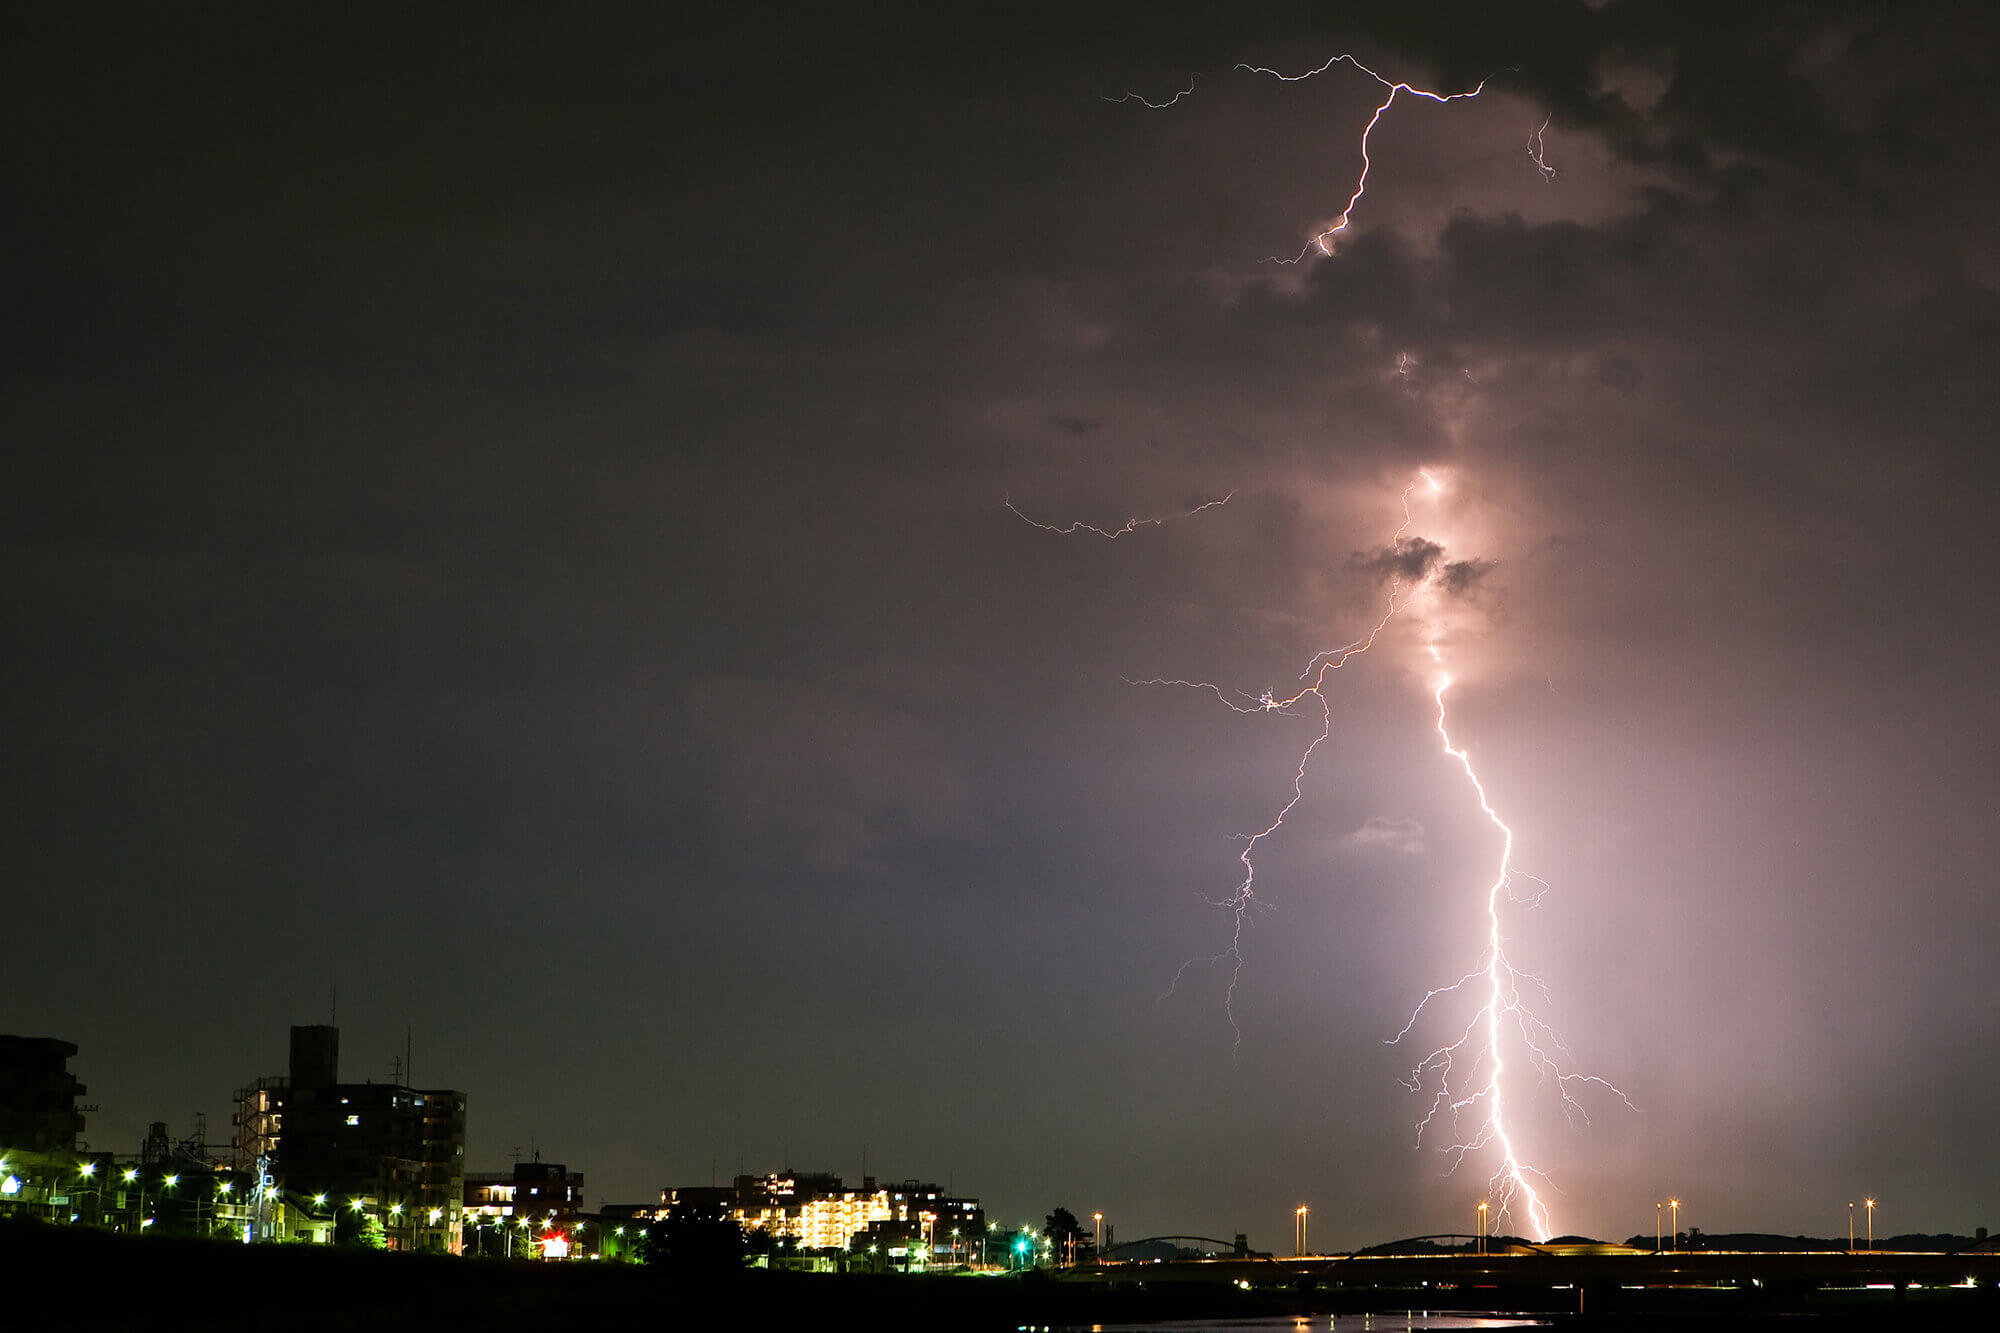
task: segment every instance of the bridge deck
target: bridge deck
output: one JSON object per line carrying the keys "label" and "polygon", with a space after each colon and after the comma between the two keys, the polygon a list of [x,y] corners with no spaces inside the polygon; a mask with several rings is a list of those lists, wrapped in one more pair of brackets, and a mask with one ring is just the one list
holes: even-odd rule
{"label": "bridge deck", "polygon": [[1700,1251],[1656,1254],[1531,1252],[1484,1255],[1335,1255],[1261,1259],[1232,1257],[1106,1263],[1069,1272],[1073,1279],[1146,1282],[1299,1283],[1361,1287],[1475,1286],[1703,1286],[1764,1284],[1818,1287],[1855,1287],[1876,1284],[1951,1286],[1973,1282],[1984,1288],[2000,1283],[2000,1253]]}

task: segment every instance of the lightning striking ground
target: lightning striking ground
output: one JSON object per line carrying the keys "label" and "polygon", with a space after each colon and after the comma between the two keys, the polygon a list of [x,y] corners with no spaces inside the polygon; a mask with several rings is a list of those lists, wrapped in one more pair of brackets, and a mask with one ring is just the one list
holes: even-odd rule
{"label": "lightning striking ground", "polygon": [[[1388,1044],[1401,1044],[1450,997],[1472,995],[1479,1001],[1451,1039],[1433,1047],[1415,1063],[1407,1083],[1413,1092],[1429,1092],[1429,1104],[1416,1128],[1418,1142],[1449,1135],[1445,1151],[1455,1171],[1469,1156],[1490,1152],[1498,1159],[1486,1186],[1498,1216],[1516,1215],[1544,1241],[1555,1231],[1543,1191],[1553,1187],[1546,1172],[1527,1161],[1508,1122],[1511,1052],[1557,1090],[1566,1118],[1588,1122],[1578,1093],[1594,1088],[1633,1104],[1610,1081],[1571,1069],[1566,1043],[1527,1003],[1531,992],[1548,1001],[1544,980],[1517,967],[1507,952],[1506,913],[1539,906],[1550,886],[1514,865],[1515,832],[1496,810],[1469,754],[1450,734],[1447,698],[1454,681],[1439,644],[1439,627],[1429,611],[1437,598],[1461,587],[1440,543],[1404,539],[1412,524],[1410,494],[1421,483],[1412,482],[1401,490],[1402,522],[1389,541],[1390,577],[1383,610],[1363,637],[1314,655],[1299,678],[1304,687],[1284,697],[1268,689],[1254,696],[1206,681],[1158,678],[1127,683],[1191,689],[1211,694],[1232,712],[1298,715],[1308,695],[1320,711],[1321,728],[1301,749],[1288,794],[1264,828],[1241,837],[1241,875],[1232,891],[1210,904],[1229,914],[1229,946],[1181,964],[1167,990],[1171,995],[1191,968],[1204,965],[1225,967],[1224,1008],[1240,1048],[1234,1001],[1242,970],[1244,932],[1254,910],[1266,905],[1257,892],[1255,854],[1303,800],[1307,772],[1332,733],[1333,707],[1327,692],[1330,675],[1373,647],[1395,616],[1406,610],[1425,626],[1436,734],[1444,753],[1463,771],[1481,811],[1501,839],[1495,873],[1484,894],[1485,942],[1479,962],[1456,981],[1428,990]],[[1360,134],[1361,169],[1341,213],[1293,257],[1274,261],[1296,265],[1315,252],[1329,257],[1366,193],[1371,169],[1370,136],[1402,94],[1444,103],[1477,97],[1487,81],[1461,92],[1439,92],[1388,79],[1345,52],[1300,75],[1242,63],[1237,69],[1291,83],[1322,75],[1338,64],[1349,64],[1387,90]],[[1086,532],[1111,539],[1165,519],[1133,519],[1114,531],[1079,523],[1058,526],[1029,519],[1009,502],[1006,508],[1039,529],[1064,535]],[[1545,153],[1546,120],[1527,139],[1528,156],[1545,181],[1555,177]],[[1188,88],[1159,103],[1131,94],[1110,101],[1136,100],[1159,110],[1193,94],[1192,78]],[[1419,469],[1420,480],[1435,497],[1443,488],[1433,473]],[[1407,378],[1412,363],[1405,354],[1396,369]],[[1189,511],[1190,516],[1231,497]]]}
{"label": "lightning striking ground", "polygon": [[[1450,734],[1447,697],[1454,681],[1439,643],[1434,604],[1451,590],[1453,566],[1442,544],[1408,537],[1414,521],[1409,497],[1421,484],[1434,497],[1444,488],[1436,475],[1424,469],[1400,492],[1402,519],[1385,548],[1397,561],[1415,560],[1412,570],[1392,568],[1383,608],[1364,635],[1344,645],[1315,653],[1299,677],[1302,687],[1285,695],[1268,689],[1254,696],[1207,681],[1158,677],[1126,683],[1206,692],[1233,712],[1300,715],[1309,697],[1322,725],[1298,754],[1287,795],[1263,828],[1240,836],[1240,877],[1227,895],[1204,900],[1228,916],[1228,945],[1215,953],[1190,958],[1176,970],[1166,992],[1173,995],[1190,970],[1203,966],[1224,968],[1224,1008],[1238,1049],[1242,1038],[1233,1005],[1242,970],[1245,931],[1257,910],[1271,906],[1258,892],[1256,854],[1303,802],[1307,773],[1332,733],[1331,675],[1374,646],[1398,614],[1408,614],[1425,628],[1424,651],[1433,669],[1431,688],[1437,737],[1445,754],[1462,771],[1484,816],[1501,839],[1495,872],[1483,895],[1487,937],[1480,961],[1454,983],[1429,989],[1388,1044],[1402,1044],[1446,998],[1472,994],[1480,1001],[1452,1038],[1421,1055],[1406,1082],[1413,1092],[1429,1092],[1429,1104],[1416,1128],[1418,1142],[1448,1134],[1443,1150],[1455,1171],[1470,1155],[1492,1151],[1498,1158],[1487,1187],[1497,1216],[1515,1215],[1543,1241],[1555,1232],[1543,1190],[1551,1187],[1547,1173],[1525,1159],[1508,1124],[1508,1051],[1518,1047],[1524,1062],[1558,1090],[1566,1117],[1586,1123],[1589,1116],[1575,1094],[1596,1087],[1632,1106],[1618,1087],[1595,1075],[1574,1071],[1564,1039],[1530,1007],[1530,993],[1549,999],[1546,982],[1514,964],[1506,948],[1505,913],[1538,907],[1550,886],[1514,864],[1515,831],[1498,813],[1466,750]],[[1126,535],[1145,519],[1112,531],[1083,524],[1053,525],[1029,519],[1009,503],[1008,509],[1038,529],[1065,535],[1087,532],[1106,537]],[[1190,515],[1223,502],[1213,500]]]}
{"label": "lightning striking ground", "polygon": [[[1410,1034],[1434,1000],[1470,988],[1484,997],[1455,1040],[1431,1049],[1414,1067],[1407,1085],[1414,1091],[1431,1090],[1430,1106],[1417,1128],[1419,1142],[1441,1120],[1449,1123],[1454,1141],[1446,1148],[1454,1169],[1471,1153],[1493,1148],[1499,1158],[1487,1186],[1500,1216],[1518,1210],[1543,1241],[1555,1233],[1537,1182],[1548,1186],[1548,1174],[1524,1161],[1506,1124],[1506,1039],[1510,1031],[1542,1077],[1558,1089],[1566,1116],[1587,1123],[1589,1117],[1573,1092],[1589,1085],[1604,1089],[1632,1108],[1627,1096],[1608,1080],[1566,1068],[1566,1043],[1525,1003],[1523,982],[1547,999],[1548,987],[1540,977],[1519,970],[1507,955],[1502,916],[1503,905],[1538,906],[1549,885],[1513,865],[1515,833],[1495,809],[1466,748],[1454,744],[1449,731],[1446,697],[1453,682],[1434,635],[1425,648],[1437,670],[1433,685],[1437,735],[1445,753],[1462,769],[1486,818],[1502,836],[1495,876],[1484,895],[1488,937],[1480,964],[1451,985],[1429,990],[1389,1044],[1397,1044]],[[1524,900],[1514,888],[1520,878],[1540,886]]]}

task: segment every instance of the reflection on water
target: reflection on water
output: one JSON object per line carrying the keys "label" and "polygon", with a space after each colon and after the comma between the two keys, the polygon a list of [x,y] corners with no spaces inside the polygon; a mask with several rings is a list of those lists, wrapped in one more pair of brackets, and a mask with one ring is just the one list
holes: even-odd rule
{"label": "reflection on water", "polygon": [[1089,1326],[1091,1333],[1274,1333],[1417,1333],[1422,1330],[1508,1329],[1549,1327],[1549,1320],[1525,1315],[1405,1311],[1339,1315],[1283,1316],[1248,1319],[1197,1320],[1138,1324],[1102,1324]]}

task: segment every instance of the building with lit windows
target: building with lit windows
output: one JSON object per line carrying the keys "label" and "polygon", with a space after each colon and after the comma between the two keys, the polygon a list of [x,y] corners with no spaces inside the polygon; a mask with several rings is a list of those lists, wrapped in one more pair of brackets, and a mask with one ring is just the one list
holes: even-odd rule
{"label": "building with lit windows", "polygon": [[482,1254],[512,1254],[526,1243],[541,1244],[550,1234],[572,1237],[582,1216],[584,1176],[559,1163],[517,1162],[510,1173],[475,1173],[464,1177],[463,1206],[467,1250]]}
{"label": "building with lit windows", "polygon": [[464,1200],[465,1093],[453,1090],[418,1089],[398,1083],[342,1083],[338,1081],[338,1028],[314,1025],[292,1027],[290,1077],[261,1079],[238,1094],[234,1144],[240,1166],[246,1156],[291,1193],[328,1196],[339,1208],[373,1215],[392,1248],[458,1252],[462,1246]]}
{"label": "building with lit windows", "polygon": [[797,1236],[802,1247],[808,1249],[847,1249],[854,1236],[867,1230],[870,1223],[891,1218],[892,1214],[888,1190],[868,1190],[864,1188],[840,1190],[808,1199],[802,1204],[799,1212]]}
{"label": "building with lit windows", "polygon": [[739,1176],[729,1188],[691,1187],[662,1189],[655,1218],[702,1215],[735,1222],[747,1232],[761,1232],[774,1241],[789,1241],[805,1251],[846,1251],[856,1248],[856,1238],[889,1230],[913,1237],[929,1251],[975,1257],[986,1225],[977,1200],[951,1197],[933,1183],[910,1180],[883,1185],[866,1176],[858,1188],[847,1187],[838,1175],[783,1172],[762,1176]]}

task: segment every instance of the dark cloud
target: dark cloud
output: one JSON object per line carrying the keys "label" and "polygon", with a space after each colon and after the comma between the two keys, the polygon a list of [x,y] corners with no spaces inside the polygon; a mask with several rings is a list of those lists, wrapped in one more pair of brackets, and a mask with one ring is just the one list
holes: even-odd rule
{"label": "dark cloud", "polygon": [[1369,554],[1357,553],[1349,557],[1348,567],[1379,581],[1395,580],[1405,583],[1418,583],[1428,578],[1444,558],[1444,546],[1424,538],[1407,536],[1398,539],[1394,544]]}
{"label": "dark cloud", "polygon": [[[1696,1224],[1807,1230],[1862,1179],[1938,1230],[1977,1224],[1980,1141],[1960,1132],[1986,1078],[1962,1015],[1996,1012],[1988,823],[2000,726],[1981,691],[1992,656],[1994,336],[1992,29],[1975,7],[1849,3],[1362,4],[680,10],[635,2],[555,17],[525,9],[43,6],[0,42],[0,372],[13,448],[0,514],[9,857],[22,939],[74,939],[78,920],[123,922],[144,943],[82,988],[73,950],[23,951],[10,1023],[80,1041],[97,1146],[130,1149],[149,1120],[207,1106],[282,1059],[283,1029],[340,987],[351,1033],[436,1030],[472,1100],[476,1165],[533,1130],[615,1199],[793,1152],[837,1169],[949,1174],[1020,1218],[1089,1193],[1130,1229],[1282,1229],[1299,1197],[1341,1197],[1356,1241],[1439,1230],[1463,1192],[1416,1152],[1382,1031],[1479,957],[1494,830],[1437,754],[1426,640],[1450,658],[1454,726],[1548,893],[1507,921],[1579,1055],[1633,1094],[1578,1135],[1527,1093],[1523,1142],[1550,1161],[1566,1226],[1620,1236],[1666,1170],[1716,1209]],[[1182,959],[1213,953],[1242,842],[1283,804],[1317,713],[1229,712],[1376,623],[1388,579],[1484,599],[1503,560],[1509,610],[1426,638],[1401,619],[1330,678],[1331,730],[1262,859],[1232,1041],[1208,973],[1155,1002]],[[1344,205],[1380,87],[1346,66],[1303,84],[1233,75],[1236,60],[1303,71],[1341,50],[1414,83],[1488,90],[1447,106],[1401,97],[1375,130],[1368,192],[1331,256],[1275,266]],[[1230,504],[1110,543],[1024,525],[1000,497],[1055,525],[1179,513],[1233,491]],[[1425,465],[1452,477],[1396,544],[1401,488]],[[914,1122],[881,1088],[964,1089]],[[1969,1167],[1946,1172],[1884,1144],[1947,1141]],[[1186,88],[1166,111],[1103,99]],[[1553,182],[1523,148],[1546,119]],[[1080,1126],[1053,1146],[1010,1123]]]}
{"label": "dark cloud", "polygon": [[1440,582],[1447,592],[1453,595],[1462,595],[1470,591],[1473,585],[1498,565],[1497,561],[1472,559],[1445,562],[1442,567]]}

